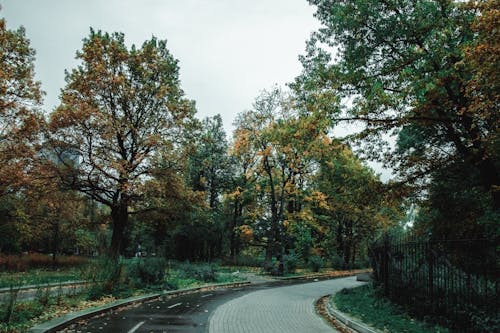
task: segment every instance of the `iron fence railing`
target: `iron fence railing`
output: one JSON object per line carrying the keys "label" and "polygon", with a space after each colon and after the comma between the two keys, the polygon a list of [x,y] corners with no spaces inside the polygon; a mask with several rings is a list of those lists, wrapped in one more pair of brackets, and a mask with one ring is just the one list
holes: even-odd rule
{"label": "iron fence railing", "polygon": [[459,332],[500,332],[500,296],[499,291],[500,263],[498,242],[490,240],[450,240],[428,241],[411,239],[397,240],[385,236],[370,247],[370,256],[374,272],[375,284],[381,288],[385,295],[397,303],[409,308],[411,312],[422,318],[429,318]]}

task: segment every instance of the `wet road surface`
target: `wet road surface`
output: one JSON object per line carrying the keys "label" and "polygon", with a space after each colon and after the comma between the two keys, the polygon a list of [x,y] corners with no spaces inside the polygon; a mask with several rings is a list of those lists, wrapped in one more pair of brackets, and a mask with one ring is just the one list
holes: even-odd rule
{"label": "wet road surface", "polygon": [[[253,284],[242,288],[220,289],[152,301],[131,306],[95,317],[70,326],[62,331],[67,333],[88,332],[122,332],[126,333],[155,332],[205,332],[217,332],[220,327],[224,331],[232,332],[235,328],[239,332],[261,332],[250,328],[265,327],[265,322],[257,323],[246,328],[239,325],[233,329],[224,324],[224,329],[217,324],[221,320],[230,322],[234,320],[238,321],[246,317],[251,317],[255,320],[261,320],[263,316],[253,317],[251,313],[266,312],[270,309],[264,304],[266,299],[273,300],[275,292],[280,291],[275,295],[285,295],[287,290],[283,286],[297,285],[298,290],[303,290],[298,294],[318,289],[313,295],[307,296],[305,314],[307,316],[316,316],[316,320],[322,320],[313,313],[313,302],[308,299],[316,298],[318,292],[322,295],[329,293],[328,288],[337,284],[344,286],[345,282],[335,283],[346,279],[337,279],[320,282],[311,282],[306,284],[302,281],[287,281]],[[280,306],[277,310],[280,316],[290,308]],[[241,300],[253,300],[254,308],[248,308],[249,303]],[[278,302],[286,302],[291,301],[286,298]],[[216,320],[210,324],[211,318]],[[335,332],[332,328],[329,332]],[[317,284],[318,288],[313,287]]]}
{"label": "wet road surface", "polygon": [[127,333],[154,332],[208,332],[208,324],[210,316],[217,307],[233,299],[254,291],[275,287],[272,283],[251,285],[243,288],[219,289],[175,297],[169,299],[165,298],[131,306],[104,314],[69,327],[62,331],[67,333],[86,332],[123,332]]}

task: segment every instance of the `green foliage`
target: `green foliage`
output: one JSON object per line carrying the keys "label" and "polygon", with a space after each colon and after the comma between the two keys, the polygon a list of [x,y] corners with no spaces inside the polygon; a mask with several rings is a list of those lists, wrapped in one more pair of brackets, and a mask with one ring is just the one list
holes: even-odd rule
{"label": "green foliage", "polygon": [[345,262],[342,256],[337,255],[339,254],[334,253],[331,257],[330,259],[331,265],[333,269],[342,269],[346,267]]}
{"label": "green foliage", "polygon": [[371,285],[367,285],[351,289],[344,289],[335,295],[332,300],[335,306],[341,311],[347,313],[376,328],[381,330],[391,332],[432,333],[444,333],[449,331],[445,328],[436,326],[414,320],[406,313],[401,308],[376,294]]}
{"label": "green foliage", "polygon": [[178,268],[180,271],[180,275],[186,278],[190,278],[201,281],[206,282],[212,282],[216,281],[216,272],[214,266],[210,264],[192,264],[188,262],[181,264]]}
{"label": "green foliage", "polygon": [[[493,221],[498,218],[500,208],[498,134],[498,74],[494,69],[498,63],[498,1],[446,1],[424,0],[382,1],[368,0],[343,1],[309,0],[317,9],[316,16],[324,26],[312,36],[307,48],[308,54],[302,58],[304,71],[294,84],[295,89],[303,98],[305,104],[314,107],[319,94],[337,96],[345,100],[345,111],[335,116],[335,120],[362,122],[365,127],[353,137],[364,156],[384,162],[396,171],[401,182],[393,188],[407,195],[413,189],[422,200],[421,194],[432,188],[423,205],[431,208],[422,210],[427,216],[427,233],[471,239],[488,233],[492,238],[498,237]],[[398,140],[395,147],[386,140],[390,135]],[[336,50],[335,60],[330,53],[331,48]]]}
{"label": "green foliage", "polygon": [[273,261],[264,261],[262,265],[262,267],[265,273],[266,273],[273,276],[279,276],[283,274],[285,272],[280,271],[280,267],[279,266],[280,264],[281,263],[276,260],[271,260]]}
{"label": "green foliage", "polygon": [[300,259],[300,256],[291,251],[288,255],[284,255],[283,257],[284,265],[285,265],[284,269],[284,273],[287,274],[291,274],[295,273],[295,272],[298,267]]}
{"label": "green foliage", "polygon": [[45,269],[29,269],[25,271],[18,272],[10,271],[0,272],[0,288],[8,287],[11,285],[17,286],[30,285],[39,285],[49,283],[54,283],[68,281],[76,281],[82,279],[82,271],[85,271],[86,265],[81,267],[73,268]]}
{"label": "green foliage", "polygon": [[295,239],[295,252],[303,261],[307,262],[309,258],[311,250],[313,246],[313,239],[311,234],[311,230],[310,226],[305,223],[299,223],[294,224],[294,229],[293,227],[292,235]]}
{"label": "green foliage", "polygon": [[110,295],[114,292],[116,292],[123,286],[125,281],[123,276],[124,268],[124,262],[120,259],[118,260],[104,256],[95,261],[91,264],[86,272],[85,280],[89,281],[91,283],[88,290],[88,296],[90,300],[95,300],[105,295]]}
{"label": "green foliage", "polygon": [[[24,332],[28,330],[31,325],[30,319],[31,320],[43,314],[46,309],[46,307],[37,302],[20,302],[15,305],[10,318],[9,322],[0,322],[0,332],[4,333],[20,332]],[[6,312],[10,310],[5,307],[0,307],[0,316],[5,319]]]}
{"label": "green foliage", "polygon": [[243,254],[233,258],[227,259],[224,263],[228,265],[240,266],[247,267],[262,267],[264,260],[264,258],[260,256],[249,255],[245,255]]}
{"label": "green foliage", "polygon": [[134,258],[128,263],[126,268],[127,278],[130,281],[129,284],[136,288],[143,288],[149,286],[155,286],[161,285],[164,283],[167,265],[167,261],[163,258],[158,257],[158,258],[151,257],[147,258]]}
{"label": "green foliage", "polygon": [[308,263],[310,267],[313,272],[319,272],[320,270],[324,265],[324,261],[322,257],[320,256],[314,255],[309,257]]}

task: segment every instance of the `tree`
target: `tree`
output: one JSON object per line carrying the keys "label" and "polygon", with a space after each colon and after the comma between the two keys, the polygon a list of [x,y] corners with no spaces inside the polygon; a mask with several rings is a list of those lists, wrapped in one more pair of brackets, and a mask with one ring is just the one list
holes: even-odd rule
{"label": "tree", "polygon": [[[399,172],[402,182],[413,182],[432,177],[434,171],[446,168],[459,159],[478,171],[483,190],[489,193],[496,208],[500,208],[498,153],[495,149],[498,145],[498,99],[490,100],[493,104],[482,104],[481,110],[476,109],[477,96],[487,96],[487,85],[482,85],[478,91],[475,83],[482,83],[476,79],[491,70],[482,72],[464,52],[471,45],[487,45],[476,41],[493,40],[494,15],[488,19],[460,1],[408,0],[367,1],[361,0],[349,1],[309,0],[317,9],[316,16],[323,24],[323,28],[313,35],[308,47],[308,55],[303,60],[305,68],[304,75],[297,80],[297,84],[305,89],[312,87],[350,100],[351,104],[345,103],[348,113],[344,116],[336,116],[336,120],[362,121],[366,127],[358,136],[364,144],[363,149],[368,156],[382,160]],[[384,134],[398,135],[396,149],[392,150],[383,138]],[[477,17],[481,23],[475,26],[483,32],[475,34],[470,26]],[[328,47],[336,49],[336,59],[331,58]],[[480,8],[492,8],[494,2],[480,1],[477,3],[490,3]],[[479,52],[480,48],[476,47],[474,52]]]}
{"label": "tree", "polygon": [[153,37],[138,48],[134,45],[128,50],[122,33],[110,34],[92,30],[89,36],[84,39],[82,51],[76,53],[81,63],[76,69],[66,73],[66,87],[62,90],[61,105],[51,114],[50,125],[51,132],[50,141],[63,167],[57,168],[64,183],[90,196],[95,200],[109,207],[111,211],[113,231],[109,254],[115,258],[119,255],[125,231],[128,226],[129,214],[136,213],[134,206],[143,198],[145,189],[144,184],[150,178],[154,168],[153,158],[165,151],[164,156],[178,147],[183,138],[183,134],[194,112],[193,103],[185,99],[180,88],[177,62],[167,49],[166,42]]}
{"label": "tree", "polygon": [[229,169],[228,146],[220,114],[210,118],[209,116],[203,120],[201,126],[201,132],[198,137],[198,141],[194,151],[188,158],[188,170],[189,182],[194,190],[206,192],[207,196],[207,203],[211,209],[215,209],[220,203],[221,196],[228,183]]}
{"label": "tree", "polygon": [[35,73],[34,69],[35,51],[31,48],[23,27],[16,30],[7,29],[5,19],[0,19],[0,196],[18,190],[26,181],[27,173],[32,167],[38,140],[39,129],[42,118],[38,109],[41,105],[43,93],[40,88],[40,82],[35,81],[34,77]]}
{"label": "tree", "polygon": [[357,257],[366,257],[367,242],[373,239],[376,234],[394,225],[401,217],[401,200],[395,200],[388,190],[388,186],[383,184],[369,167],[365,165],[354,154],[350,148],[334,139],[329,146],[329,151],[320,162],[319,171],[314,178],[314,187],[317,192],[312,198],[314,215],[319,229],[323,229],[323,236],[319,243],[332,258],[338,257],[344,268],[351,267],[355,262]]}
{"label": "tree", "polygon": [[[244,156],[251,159],[246,163],[246,176],[249,183],[253,184],[256,199],[264,207],[260,212],[254,227],[256,237],[260,234],[266,245],[266,262],[271,262],[273,256],[277,256],[281,264],[287,242],[287,238],[285,218],[291,218],[302,210],[302,199],[307,177],[313,170],[315,151],[321,146],[328,130],[330,123],[327,116],[321,112],[310,112],[295,107],[294,100],[291,96],[287,96],[278,88],[268,91],[264,91],[255,101],[253,110],[241,113],[237,118],[233,153],[237,156]],[[279,266],[279,273],[283,273],[283,267]]]}

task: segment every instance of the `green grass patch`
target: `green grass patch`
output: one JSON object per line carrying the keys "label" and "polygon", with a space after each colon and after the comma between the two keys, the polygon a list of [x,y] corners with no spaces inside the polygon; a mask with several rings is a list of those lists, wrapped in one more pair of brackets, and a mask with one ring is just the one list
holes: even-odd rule
{"label": "green grass patch", "polygon": [[68,281],[82,280],[82,268],[66,268],[64,269],[58,269],[54,270],[50,269],[32,269],[22,272],[0,272],[0,288],[13,286],[36,285],[51,283],[56,283]]}
{"label": "green grass patch", "polygon": [[360,321],[385,332],[425,333],[444,333],[449,331],[445,328],[413,319],[400,307],[382,297],[377,295],[371,284],[363,286],[351,289],[345,289],[335,294],[331,302],[339,310],[359,319]]}
{"label": "green grass patch", "polygon": [[[238,274],[233,274],[233,270],[203,263],[198,264],[186,263],[176,263],[165,270],[165,274],[156,274],[158,269],[165,269],[161,263],[150,259],[139,264],[139,260],[135,259],[126,261],[119,271],[118,279],[113,287],[106,289],[101,284],[106,282],[99,282],[77,295],[52,295],[46,290],[41,288],[32,301],[23,301],[15,302],[11,313],[7,302],[0,305],[0,333],[24,332],[34,325],[68,313],[109,303],[119,298],[123,298],[155,292],[167,289],[181,289],[202,286],[207,284],[237,282],[243,280]],[[21,284],[39,284],[43,282],[58,282],[64,280],[76,280],[82,276],[78,269],[68,270],[58,271],[34,270],[21,273],[1,273],[5,284],[14,279],[21,279]],[[105,278],[113,277],[111,264],[103,262],[96,262],[96,281]]]}

